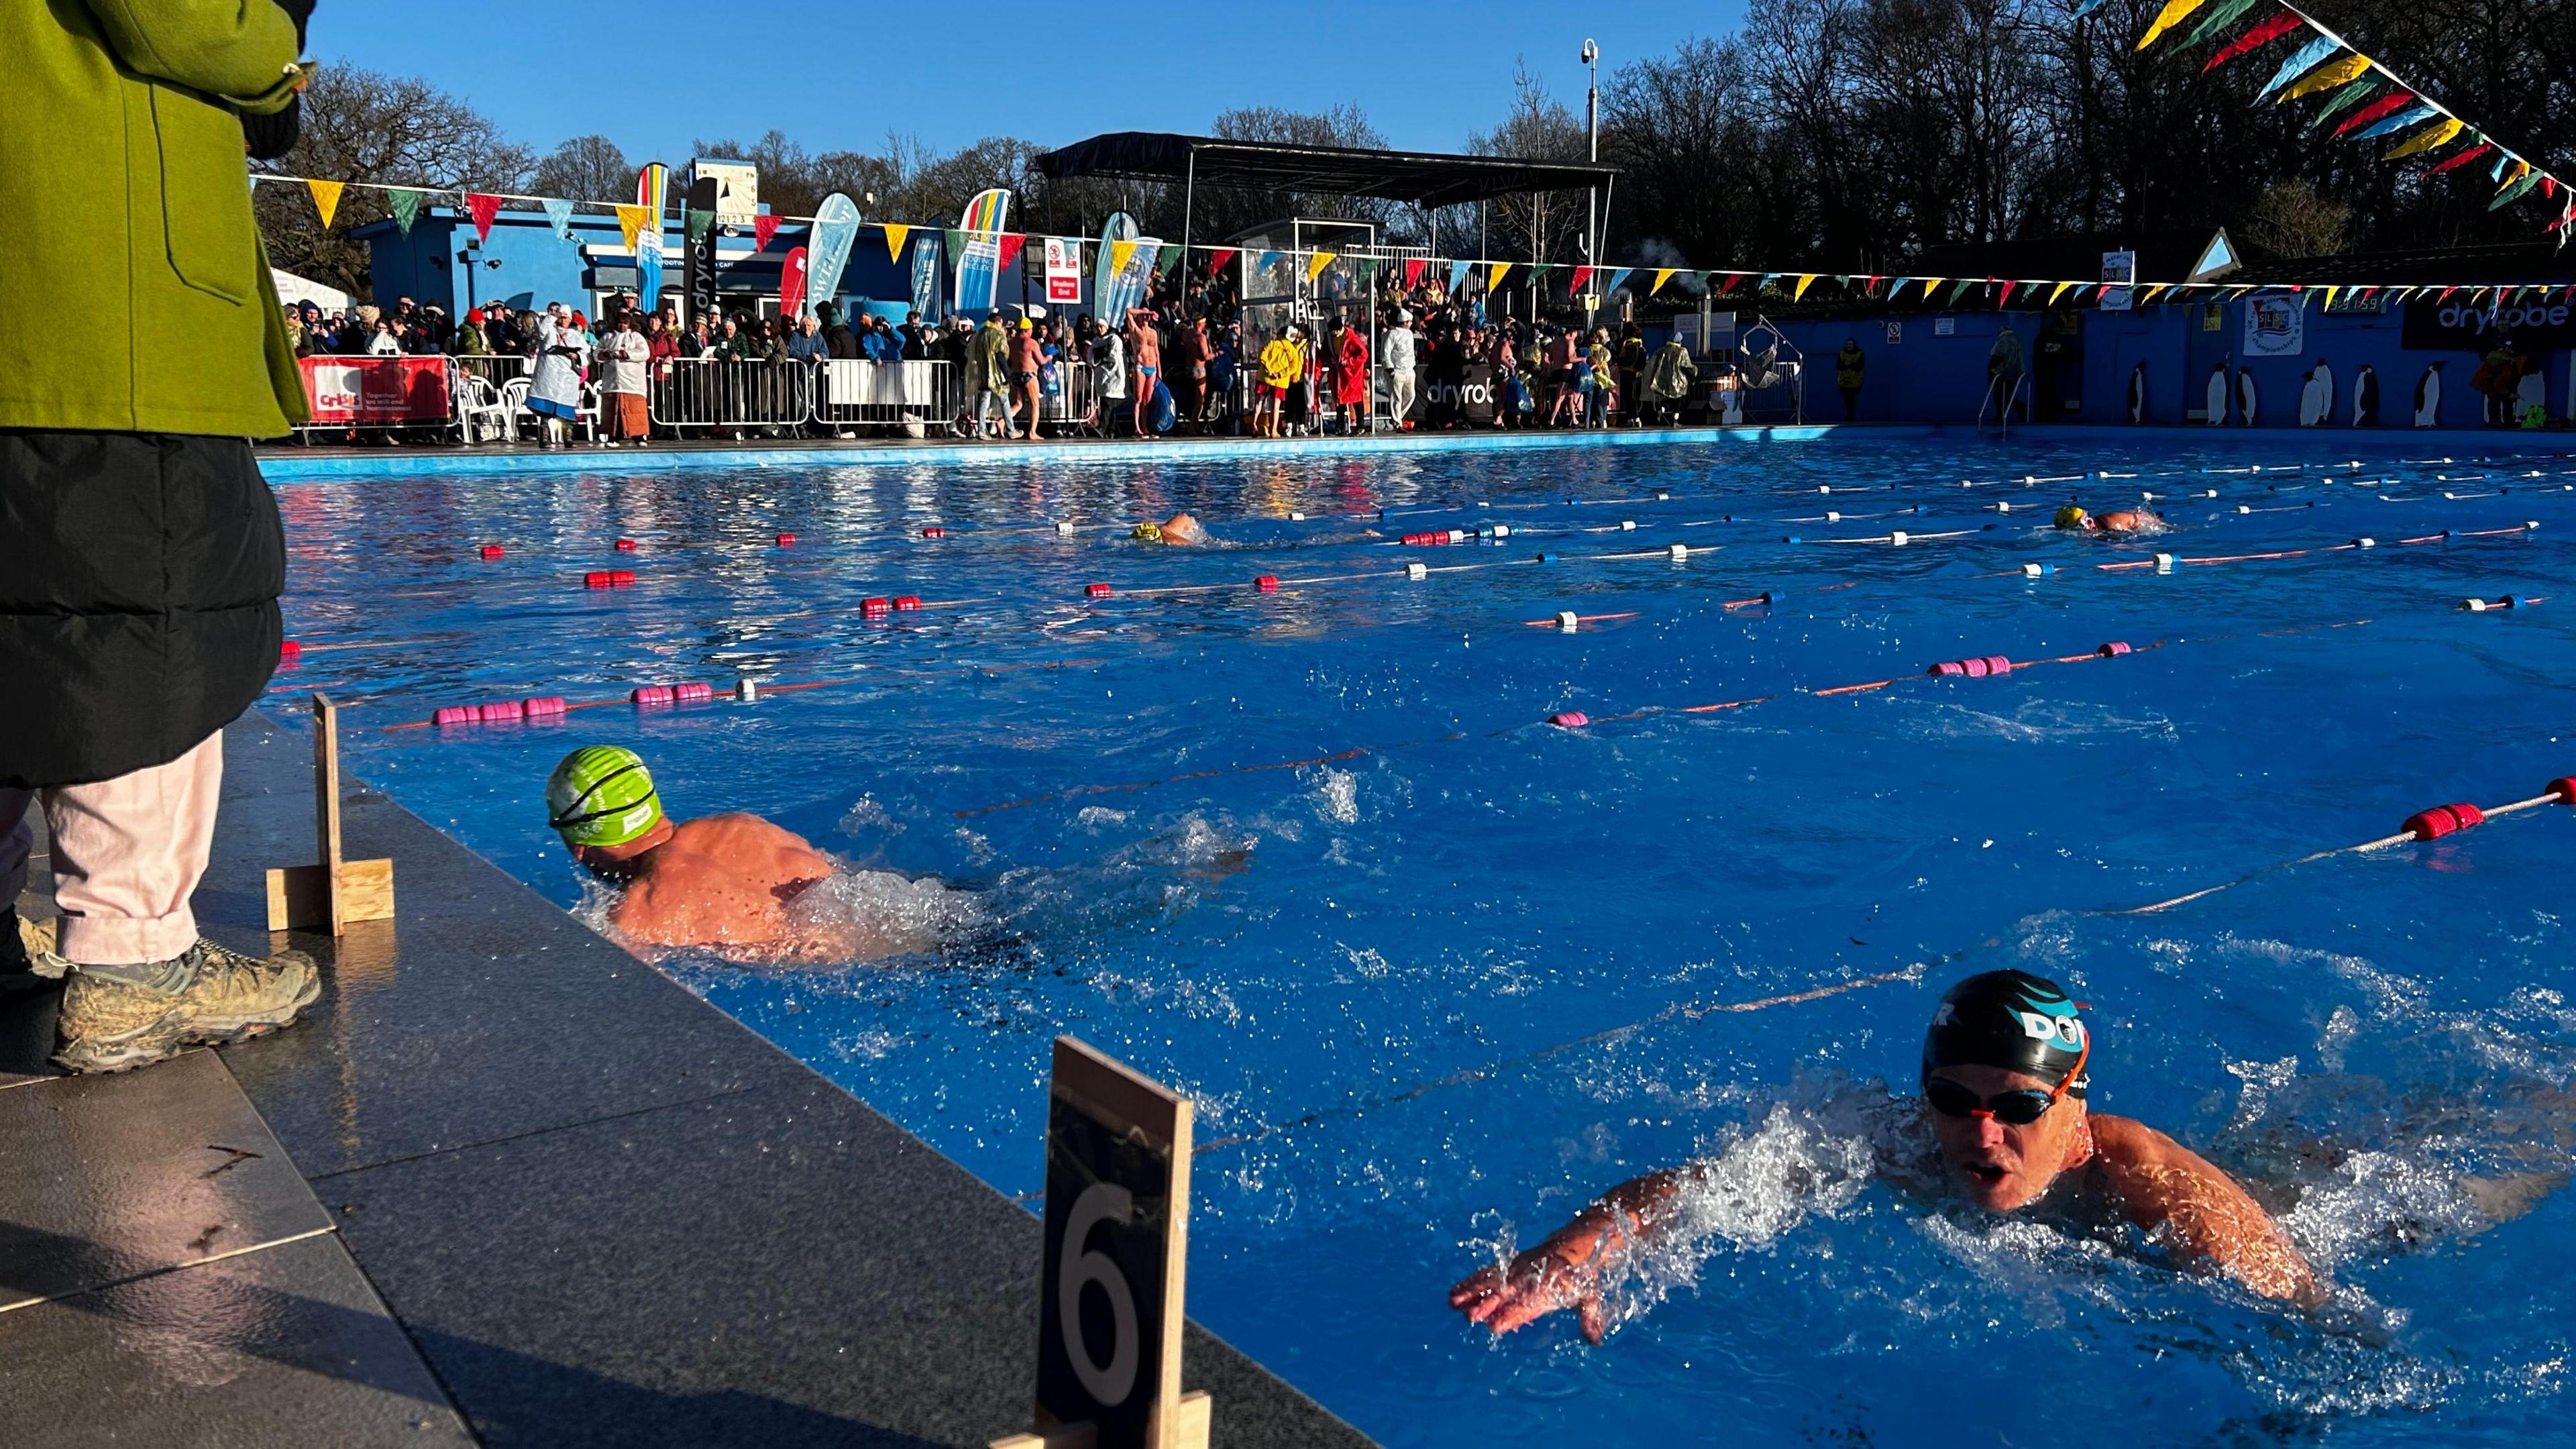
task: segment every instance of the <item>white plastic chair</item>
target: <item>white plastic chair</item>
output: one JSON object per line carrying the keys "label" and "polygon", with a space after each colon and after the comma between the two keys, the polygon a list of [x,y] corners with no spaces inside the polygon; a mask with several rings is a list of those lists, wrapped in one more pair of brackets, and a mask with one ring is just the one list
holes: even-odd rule
{"label": "white plastic chair", "polygon": [[507,380],[498,388],[507,437],[512,441],[517,441],[519,420],[526,410],[526,404],[531,388],[531,381],[525,374]]}
{"label": "white plastic chair", "polygon": [[482,442],[509,435],[513,431],[510,406],[488,378],[467,370],[462,375],[459,402],[460,418],[469,442]]}

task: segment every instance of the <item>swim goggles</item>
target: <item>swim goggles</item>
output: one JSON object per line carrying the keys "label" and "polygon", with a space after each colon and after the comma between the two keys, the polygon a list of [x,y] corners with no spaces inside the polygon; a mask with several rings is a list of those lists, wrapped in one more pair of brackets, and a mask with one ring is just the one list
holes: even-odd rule
{"label": "swim goggles", "polygon": [[1967,1087],[1945,1078],[1934,1077],[1925,1082],[1921,1093],[1929,1106],[1941,1115],[1952,1118],[1989,1117],[2008,1125],[2025,1126],[2037,1122],[2081,1079],[2089,1052],[2089,1040],[2082,1049],[2074,1067],[2053,1090],[2013,1089],[1982,1099]]}

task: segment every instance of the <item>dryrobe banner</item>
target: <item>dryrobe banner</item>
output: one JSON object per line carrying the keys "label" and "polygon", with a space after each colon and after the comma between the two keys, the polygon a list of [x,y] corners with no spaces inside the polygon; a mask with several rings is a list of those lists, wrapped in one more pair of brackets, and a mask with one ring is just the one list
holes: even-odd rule
{"label": "dryrobe banner", "polygon": [[983,314],[991,309],[998,280],[1001,234],[1006,223],[1010,192],[995,187],[979,194],[965,208],[958,230],[966,235],[961,254],[956,260],[952,308],[959,313]]}
{"label": "dryrobe banner", "polygon": [[2490,294],[2484,301],[2472,301],[2465,290],[2442,302],[2420,297],[2402,303],[2401,346],[2410,350],[2484,352],[2501,340],[2509,340],[2521,352],[2544,352],[2576,347],[2576,306],[2540,295],[2500,306]]}
{"label": "dryrobe banner", "polygon": [[911,301],[916,320],[925,323],[939,320],[939,278],[941,259],[940,241],[935,233],[927,236],[917,236],[912,240]]}
{"label": "dryrobe banner", "polygon": [[1077,238],[1051,237],[1044,238],[1045,303],[1050,307],[1078,308],[1081,301],[1081,244]]}
{"label": "dryrobe banner", "polygon": [[2264,357],[2295,357],[2302,354],[2304,347],[2304,297],[2298,293],[2284,296],[2250,297],[2243,302],[2243,325],[2239,353],[2240,359]]}
{"label": "dryrobe banner", "polygon": [[397,357],[368,360],[310,356],[299,361],[314,424],[383,425],[448,422],[452,412],[447,358],[439,357]]}
{"label": "dryrobe banner", "polygon": [[838,298],[840,282],[860,224],[860,214],[854,201],[837,191],[827,196],[819,206],[808,243],[805,294],[809,309],[812,302]]}

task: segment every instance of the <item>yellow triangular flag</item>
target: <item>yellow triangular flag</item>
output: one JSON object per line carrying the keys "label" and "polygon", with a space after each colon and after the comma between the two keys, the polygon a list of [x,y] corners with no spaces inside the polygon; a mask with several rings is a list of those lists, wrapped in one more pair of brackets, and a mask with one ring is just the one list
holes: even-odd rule
{"label": "yellow triangular flag", "polygon": [[2465,128],[2464,122],[2454,116],[2428,126],[2386,154],[2385,159],[2396,159],[2420,153],[2446,144],[2458,136]]}
{"label": "yellow triangular flag", "polygon": [[337,180],[308,179],[306,183],[310,191],[323,225],[326,230],[332,225],[345,183]]}
{"label": "yellow triangular flag", "polygon": [[1123,273],[1137,246],[1137,242],[1130,240],[1113,240],[1110,245],[1110,270],[1113,275]]}
{"label": "yellow triangular flag", "polygon": [[1497,289],[1513,264],[1507,263],[1490,263],[1489,267],[1487,288],[1488,292]]}
{"label": "yellow triangular flag", "polygon": [[1318,251],[1311,255],[1306,269],[1306,279],[1309,284],[1313,283],[1320,275],[1336,258],[1337,253]]}
{"label": "yellow triangular flag", "polygon": [[2341,288],[2337,285],[2331,285],[2324,288],[2324,310],[2330,310],[2334,304],[2337,295]]}
{"label": "yellow triangular flag", "polygon": [[1650,298],[1681,269],[1657,269],[1649,294]]}
{"label": "yellow triangular flag", "polygon": [[614,207],[625,246],[630,253],[635,250],[639,233],[649,220],[651,213],[647,206],[618,204]]}
{"label": "yellow triangular flag", "polygon": [[1943,278],[1924,278],[1924,297],[1928,299],[1932,294],[1939,283],[1949,279]]}
{"label": "yellow triangular flag", "polygon": [[2158,294],[2167,289],[2170,284],[2154,284],[2138,297],[2137,304],[2141,306],[2151,303]]}
{"label": "yellow triangular flag", "polygon": [[908,224],[883,223],[882,226],[890,260],[899,264],[902,259],[902,253],[912,227]]}
{"label": "yellow triangular flag", "polygon": [[2169,0],[2140,40],[2136,48],[2143,50],[2173,26],[2190,15],[2201,6],[2204,0]]}
{"label": "yellow triangular flag", "polygon": [[1803,293],[1817,278],[1815,274],[1801,274],[1793,292],[1793,302],[1803,297]]}
{"label": "yellow triangular flag", "polygon": [[2061,281],[2056,283],[2054,289],[2049,298],[2049,305],[2053,305],[2067,290],[2078,284],[2072,281]]}
{"label": "yellow triangular flag", "polygon": [[2338,87],[2358,79],[2369,71],[2371,64],[2367,58],[2356,53],[2318,67],[2274,96],[2276,104],[2301,96]]}

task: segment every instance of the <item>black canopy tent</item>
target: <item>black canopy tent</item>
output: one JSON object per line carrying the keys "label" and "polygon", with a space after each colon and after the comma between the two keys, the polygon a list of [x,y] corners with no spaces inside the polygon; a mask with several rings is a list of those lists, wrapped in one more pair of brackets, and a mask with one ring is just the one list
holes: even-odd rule
{"label": "black canopy tent", "polygon": [[1543,191],[1599,189],[1606,195],[1616,182],[1614,167],[1515,158],[1246,141],[1166,133],[1122,132],[1099,135],[1037,156],[1035,163],[1042,175],[1059,180],[1089,177],[1182,183],[1185,188],[1183,247],[1190,245],[1195,189],[1200,184],[1365,196],[1433,208]]}

